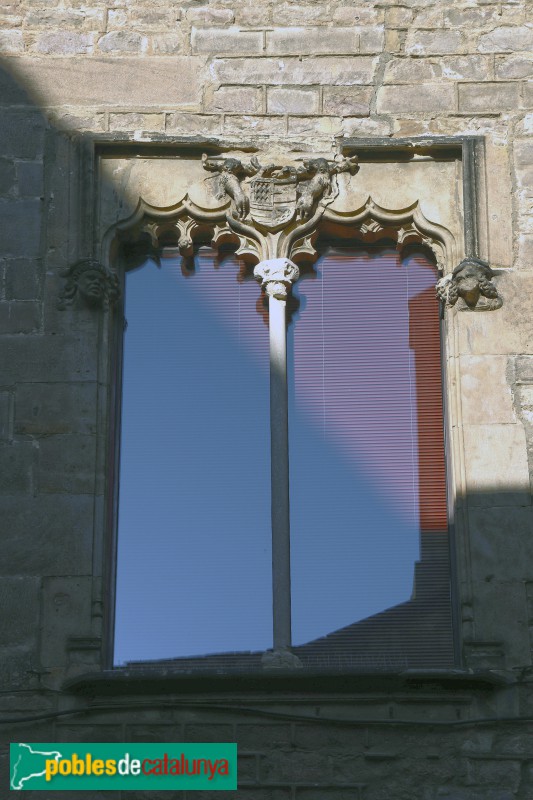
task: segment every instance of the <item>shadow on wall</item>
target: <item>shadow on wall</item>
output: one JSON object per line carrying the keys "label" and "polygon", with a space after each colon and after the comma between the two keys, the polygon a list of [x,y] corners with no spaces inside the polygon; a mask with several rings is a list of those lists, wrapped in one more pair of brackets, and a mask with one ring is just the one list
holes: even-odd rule
{"label": "shadow on wall", "polygon": [[[32,685],[37,670],[41,669],[37,630],[29,630],[39,616],[39,593],[32,590],[40,576],[90,575],[92,566],[92,529],[84,532],[90,544],[70,560],[66,543],[72,541],[72,531],[85,530],[93,512],[91,490],[74,481],[70,490],[46,487],[39,496],[39,482],[32,470],[46,470],[45,453],[55,435],[72,434],[58,410],[55,427],[45,430],[17,427],[17,414],[28,394],[28,384],[68,381],[68,371],[78,367],[89,382],[92,366],[86,368],[79,349],[71,351],[72,335],[67,330],[56,336],[58,326],[42,315],[41,302],[54,305],[62,284],[59,274],[76,256],[78,249],[77,232],[66,225],[73,200],[61,191],[69,167],[69,137],[82,141],[90,136],[63,130],[50,123],[27,90],[16,79],[16,59],[12,59],[13,68],[0,70],[0,239],[4,313],[0,317],[0,333],[8,335],[0,355],[2,375],[12,375],[18,394],[14,395],[10,384],[6,395],[15,401],[15,428],[11,430],[9,419],[4,429],[8,466],[4,471],[3,504],[5,508],[4,577],[18,577],[15,602],[6,604],[24,628],[14,646],[6,649],[10,672],[28,676],[17,685]],[[531,498],[510,486],[508,490],[471,494],[461,503],[460,516],[468,522],[460,525],[456,548],[468,552],[472,567],[472,613],[479,621],[471,636],[487,642],[519,644],[521,626],[527,626],[528,609],[533,609],[533,555]],[[448,560],[448,546],[430,531],[422,545],[421,561],[417,567],[415,594],[412,600],[303,646],[300,655],[307,657],[309,667],[339,663],[342,669],[344,653],[361,669],[403,669],[407,666],[425,666],[431,653],[442,666],[442,631],[446,629],[445,653],[450,653],[450,586],[443,568]],[[438,599],[430,614],[422,601],[430,595]],[[28,598],[24,608],[17,602],[22,593]],[[31,340],[18,334],[36,334]],[[91,351],[88,360],[97,358]]]}

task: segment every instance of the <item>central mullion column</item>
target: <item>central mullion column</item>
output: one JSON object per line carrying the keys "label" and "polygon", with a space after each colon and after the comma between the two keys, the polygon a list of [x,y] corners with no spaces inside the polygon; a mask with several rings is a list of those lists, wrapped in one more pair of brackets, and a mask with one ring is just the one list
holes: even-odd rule
{"label": "central mullion column", "polygon": [[273,259],[259,263],[254,270],[254,275],[261,280],[269,299],[270,381],[271,474],[272,560],[273,611],[273,652],[264,661],[265,666],[298,666],[299,661],[291,652],[291,598],[290,543],[288,411],[286,307],[288,293],[291,285],[300,275],[297,266],[287,259]]}

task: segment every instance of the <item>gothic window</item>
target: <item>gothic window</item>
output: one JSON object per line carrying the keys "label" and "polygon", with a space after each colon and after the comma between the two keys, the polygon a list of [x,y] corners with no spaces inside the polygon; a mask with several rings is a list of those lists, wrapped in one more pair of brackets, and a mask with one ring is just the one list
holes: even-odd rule
{"label": "gothic window", "polygon": [[[348,242],[324,237],[315,264],[302,265],[288,308],[287,343],[289,402],[292,650],[302,668],[340,671],[449,666],[453,664],[439,313],[434,287],[437,277],[433,256],[421,246],[398,247],[386,238],[369,245],[352,237]],[[116,643],[116,664],[156,660],[181,668],[254,670],[265,664],[265,653],[272,649],[272,548],[270,510],[269,311],[249,267],[232,252],[196,246],[194,256],[163,258],[127,272],[120,486]]]}

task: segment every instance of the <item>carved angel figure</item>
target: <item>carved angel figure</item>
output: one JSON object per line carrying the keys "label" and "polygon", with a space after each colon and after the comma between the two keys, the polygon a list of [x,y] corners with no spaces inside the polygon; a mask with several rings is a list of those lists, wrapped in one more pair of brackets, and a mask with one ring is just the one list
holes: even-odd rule
{"label": "carved angel figure", "polygon": [[303,165],[296,171],[298,182],[303,182],[303,186],[298,186],[298,197],[296,207],[297,217],[302,221],[310,216],[319,201],[330,196],[332,192],[332,179],[334,175],[343,172],[349,172],[353,175],[358,169],[358,160],[357,155],[337,162],[331,162],[324,158],[304,160]]}
{"label": "carved angel figure", "polygon": [[236,158],[211,158],[203,153],[202,162],[204,169],[218,173],[220,193],[216,196],[221,200],[226,194],[233,200],[236,212],[239,219],[245,218],[249,212],[250,202],[241,184],[245,177],[251,177],[259,171],[260,165],[256,157],[252,157],[250,164],[246,165]]}
{"label": "carved angel figure", "polygon": [[467,257],[453,270],[452,274],[444,277],[436,285],[437,296],[450,307],[455,305],[460,298],[465,302],[465,308],[478,311],[493,310],[501,307],[503,302],[495,286],[490,280],[495,276],[487,261],[474,257]]}
{"label": "carved angel figure", "polygon": [[117,275],[105,266],[96,260],[87,258],[75,262],[63,275],[66,279],[65,287],[59,299],[59,308],[63,309],[67,303],[72,302],[77,294],[91,307],[101,307],[114,304],[120,296],[119,284]]}

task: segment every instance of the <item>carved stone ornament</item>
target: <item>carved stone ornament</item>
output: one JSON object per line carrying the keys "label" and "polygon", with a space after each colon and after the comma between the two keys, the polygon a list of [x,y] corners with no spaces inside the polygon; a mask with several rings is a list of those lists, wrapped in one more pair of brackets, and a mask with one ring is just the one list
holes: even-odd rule
{"label": "carved stone ornament", "polygon": [[[442,225],[426,218],[418,200],[403,208],[383,208],[369,197],[362,206],[352,209],[334,203],[344,184],[337,181],[339,173],[357,174],[358,156],[346,158],[339,155],[332,159],[317,157],[302,159],[299,165],[272,163],[262,164],[255,155],[246,163],[235,157],[209,156],[204,154],[198,168],[198,180],[184,196],[171,206],[159,208],[140,199],[136,211],[128,218],[110,228],[103,243],[104,258],[124,241],[130,249],[148,242],[152,253],[158,254],[163,247],[176,247],[185,258],[193,256],[196,245],[210,241],[215,248],[223,244],[236,245],[235,254],[253,266],[259,265],[256,275],[262,282],[265,293],[278,298],[286,297],[295,278],[286,272],[274,279],[272,270],[267,279],[264,265],[290,264],[292,269],[302,262],[312,263],[318,257],[314,244],[321,230],[332,230],[335,236],[350,241],[357,237],[369,243],[392,238],[399,250],[409,244],[422,244],[433,251],[438,271],[445,275],[458,260],[458,246],[452,232]],[[458,307],[478,311],[498,308],[503,304],[492,281],[494,273],[486,262],[476,258],[468,258],[437,284],[438,296],[450,307],[461,301]],[[100,295],[96,289],[86,300],[95,305],[104,297],[111,303],[119,289],[105,269],[98,277],[103,280]],[[75,264],[69,275],[63,299],[71,300],[76,293],[80,267]],[[204,170],[213,174],[206,178]]]}
{"label": "carved stone ornament", "polygon": [[105,308],[116,303],[120,295],[118,278],[116,274],[98,261],[88,258],[77,261],[62,274],[66,281],[63,291],[59,298],[58,308],[64,309],[66,305],[72,303],[77,294],[87,306],[94,308]]}
{"label": "carved stone ornament", "polygon": [[298,279],[299,275],[299,268],[292,262],[284,257],[280,259],[273,259],[261,262],[254,268],[254,277],[261,282],[262,286],[265,290],[267,295],[281,299],[285,299],[292,283]]}
{"label": "carved stone ornament", "polygon": [[437,294],[447,307],[455,306],[456,302],[461,301],[459,310],[486,311],[498,309],[502,306],[503,301],[491,279],[495,276],[487,261],[474,257],[467,257],[461,261],[451,274],[440,279],[436,285]]}

